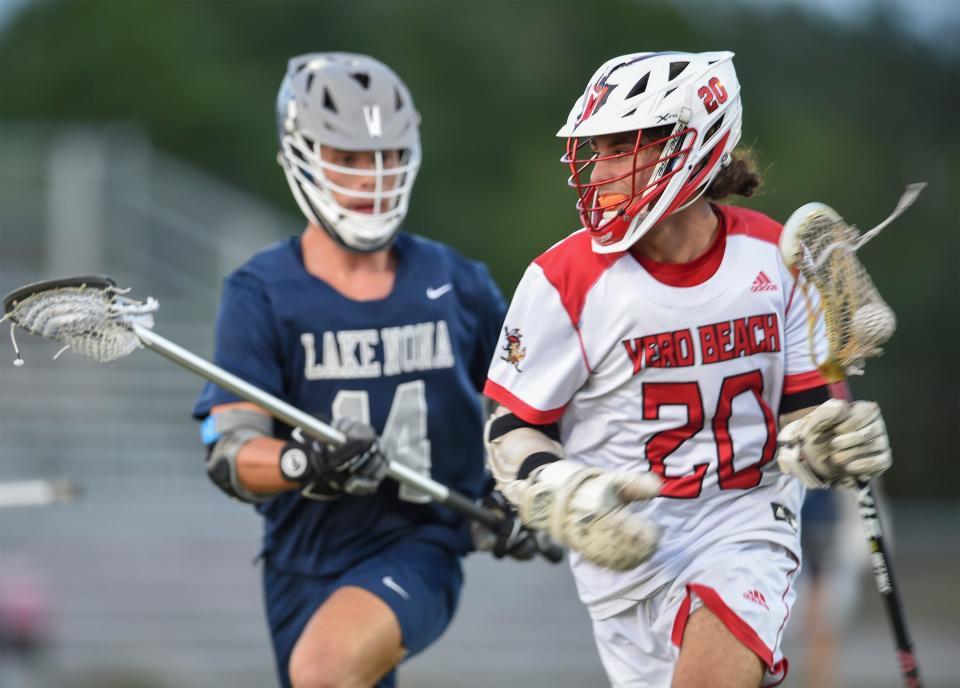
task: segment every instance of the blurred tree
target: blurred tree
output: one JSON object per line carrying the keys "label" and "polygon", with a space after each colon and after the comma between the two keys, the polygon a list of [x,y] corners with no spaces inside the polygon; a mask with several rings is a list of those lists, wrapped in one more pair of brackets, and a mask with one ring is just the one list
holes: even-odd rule
{"label": "blurred tree", "polygon": [[[960,203],[958,87],[960,72],[955,49],[930,47],[899,32],[897,17],[886,9],[865,17],[861,26],[840,25],[793,9],[749,9],[731,4],[643,2],[303,2],[127,2],[89,0],[33,2],[0,34],[0,122],[17,118],[60,120],[132,119],[144,124],[156,144],[252,192],[295,211],[275,158],[274,99],[288,56],[310,51],[341,50],[371,53],[391,65],[409,83],[423,117],[424,164],[407,227],[451,243],[488,263],[508,295],[530,259],[577,226],[573,194],[565,188],[566,170],[558,163],[563,144],[552,136],[595,68],[605,59],[630,51],[732,49],[744,89],[744,142],[755,147],[765,172],[766,187],[748,204],[783,221],[794,207],[811,200],[825,201],[865,228],[883,219],[907,182],[926,180],[931,185],[908,215],[863,252],[869,268],[900,318],[900,332],[857,388],[860,394],[883,402],[899,457],[889,482],[892,491],[906,495],[952,495],[958,483],[958,274]],[[300,228],[277,227],[278,237]]]}

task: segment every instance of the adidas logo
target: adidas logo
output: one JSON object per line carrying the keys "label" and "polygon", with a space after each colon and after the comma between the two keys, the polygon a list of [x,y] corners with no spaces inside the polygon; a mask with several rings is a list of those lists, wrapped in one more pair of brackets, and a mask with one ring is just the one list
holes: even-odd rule
{"label": "adidas logo", "polygon": [[743,598],[747,600],[755,603],[761,606],[765,609],[769,611],[769,607],[763,594],[757,590],[750,590],[742,594]]}
{"label": "adidas logo", "polygon": [[751,286],[751,291],[755,292],[766,291],[776,291],[778,288],[776,284],[770,280],[770,278],[762,271],[760,271]]}

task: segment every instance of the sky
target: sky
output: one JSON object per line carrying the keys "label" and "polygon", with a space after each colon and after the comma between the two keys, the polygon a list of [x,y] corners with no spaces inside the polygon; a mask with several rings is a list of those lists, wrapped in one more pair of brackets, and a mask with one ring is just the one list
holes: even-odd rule
{"label": "sky", "polygon": [[[951,41],[956,44],[960,38],[960,1],[956,0],[739,0],[739,2],[760,7],[768,7],[772,4],[786,4],[804,7],[841,21],[855,21],[865,13],[879,6],[886,6],[895,8],[904,21],[905,27],[909,32],[919,36],[937,36],[943,39],[943,26],[952,26],[955,36]],[[0,0],[0,29],[21,9],[29,3],[44,0]],[[675,0],[682,4],[688,4],[687,0]]]}
{"label": "sky", "polygon": [[866,13],[883,6],[892,7],[904,21],[905,27],[909,32],[919,36],[925,36],[941,34],[945,26],[952,26],[955,35],[954,43],[960,30],[960,2],[956,0],[738,0],[745,4],[759,6],[768,6],[772,4],[798,6],[813,10],[837,20],[845,22],[855,22]]}
{"label": "sky", "polygon": [[10,17],[24,5],[25,5],[27,0],[0,0],[0,28],[2,28]]}

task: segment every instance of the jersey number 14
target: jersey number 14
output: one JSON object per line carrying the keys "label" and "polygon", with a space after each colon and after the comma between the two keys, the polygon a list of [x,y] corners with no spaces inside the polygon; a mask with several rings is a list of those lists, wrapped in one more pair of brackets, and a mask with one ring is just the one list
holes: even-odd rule
{"label": "jersey number 14", "polygon": [[[427,409],[424,380],[414,380],[397,386],[385,426],[380,438],[380,447],[386,457],[405,465],[426,477],[430,477],[431,464],[430,441],[427,436]],[[347,418],[370,424],[370,405],[368,392],[364,390],[340,390],[332,403],[332,414],[334,419]],[[405,501],[417,503],[429,502],[431,497],[407,485],[401,484],[399,488],[399,498]]]}

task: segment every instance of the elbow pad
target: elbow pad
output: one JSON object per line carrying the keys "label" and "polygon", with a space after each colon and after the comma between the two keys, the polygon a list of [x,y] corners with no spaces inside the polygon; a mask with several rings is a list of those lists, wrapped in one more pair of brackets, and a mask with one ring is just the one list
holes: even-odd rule
{"label": "elbow pad", "polygon": [[203,422],[201,432],[202,438],[209,448],[206,463],[207,475],[214,484],[229,496],[242,502],[255,504],[263,502],[271,498],[274,494],[258,494],[250,491],[242,485],[237,475],[236,461],[241,447],[248,441],[256,437],[272,437],[273,422],[270,417],[258,412],[242,409],[226,411],[210,416]]}
{"label": "elbow pad", "polygon": [[525,480],[536,468],[565,458],[565,452],[559,441],[559,431],[556,425],[539,426],[528,424],[513,414],[505,407],[499,406],[487,422],[484,437],[487,454],[487,461],[490,471],[497,483],[497,488],[516,505],[516,482]]}

